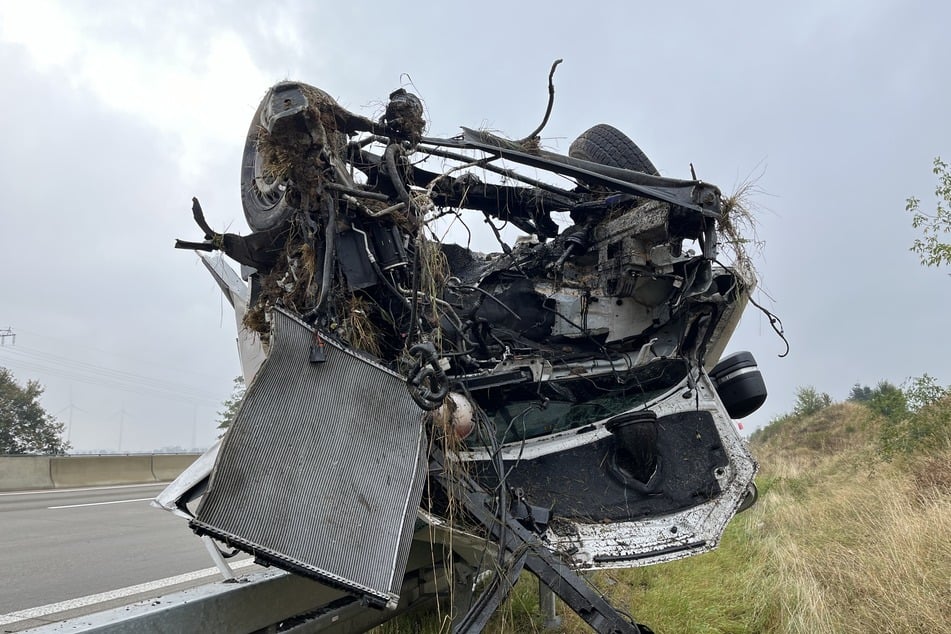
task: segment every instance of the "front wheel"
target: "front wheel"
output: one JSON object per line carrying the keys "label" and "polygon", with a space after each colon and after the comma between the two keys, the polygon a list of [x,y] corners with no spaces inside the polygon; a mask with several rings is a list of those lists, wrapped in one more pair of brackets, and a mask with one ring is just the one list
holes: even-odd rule
{"label": "front wheel", "polygon": [[253,231],[266,231],[281,224],[297,211],[297,207],[288,200],[292,184],[286,177],[277,175],[276,171],[268,168],[260,147],[260,141],[273,125],[276,119],[290,119],[304,110],[307,101],[301,90],[301,84],[293,82],[282,82],[270,88],[253,116],[246,138],[242,160],[240,180],[242,205],[247,223]]}

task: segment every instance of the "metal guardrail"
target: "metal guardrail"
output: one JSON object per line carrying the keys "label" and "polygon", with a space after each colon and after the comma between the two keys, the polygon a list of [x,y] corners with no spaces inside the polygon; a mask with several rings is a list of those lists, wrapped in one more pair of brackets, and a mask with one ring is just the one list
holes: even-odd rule
{"label": "metal guardrail", "polygon": [[[213,630],[241,634],[276,630],[279,623],[283,632],[299,634],[349,634],[366,631],[400,614],[430,605],[438,595],[446,596],[450,593],[451,575],[442,565],[442,552],[427,541],[415,540],[410,566],[401,586],[399,604],[390,609],[374,609],[345,592],[281,570],[269,570],[253,573],[236,582],[219,581],[127,605],[27,630],[35,634],[85,633],[90,634],[139,634],[145,632],[175,633]],[[464,567],[464,563],[456,562],[456,566]],[[461,586],[454,589],[461,594]]]}

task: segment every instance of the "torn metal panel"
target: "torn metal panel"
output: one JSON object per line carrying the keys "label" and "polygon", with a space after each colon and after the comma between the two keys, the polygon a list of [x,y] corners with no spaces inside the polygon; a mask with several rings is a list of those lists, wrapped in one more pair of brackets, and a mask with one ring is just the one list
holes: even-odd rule
{"label": "torn metal panel", "polygon": [[194,516],[187,509],[187,504],[200,496],[204,491],[220,450],[221,440],[219,439],[192,463],[151,502],[152,506],[164,509],[185,519],[190,519]]}
{"label": "torn metal panel", "polygon": [[[193,528],[255,555],[263,561],[367,597],[372,602],[381,606],[397,600],[422,489],[426,444],[419,410],[408,396],[402,378],[326,339],[287,312],[274,310],[269,356],[249,390],[224,440],[208,489],[191,524]],[[315,345],[323,347],[324,361],[312,363],[310,352]]]}
{"label": "torn metal panel", "polygon": [[199,258],[218,284],[222,292],[234,309],[237,331],[237,347],[245,385],[249,385],[266,357],[266,352],[260,334],[249,329],[244,323],[251,300],[251,294],[247,285],[230,266],[226,263],[221,255],[208,256],[198,253]]}

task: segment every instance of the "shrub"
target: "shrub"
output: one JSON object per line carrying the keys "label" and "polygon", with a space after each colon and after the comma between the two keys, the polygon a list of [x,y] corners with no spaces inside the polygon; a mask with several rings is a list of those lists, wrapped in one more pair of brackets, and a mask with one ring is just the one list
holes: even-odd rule
{"label": "shrub", "polygon": [[874,412],[882,416],[889,421],[894,422],[898,422],[907,414],[908,410],[907,400],[904,393],[897,387],[887,381],[883,380],[878,385],[873,392],[872,398],[867,402],[867,406]]}
{"label": "shrub", "polygon": [[951,393],[948,388],[938,385],[934,378],[925,373],[921,376],[907,379],[903,385],[902,391],[905,397],[908,409],[912,412],[917,412],[925,407],[941,400]]}
{"label": "shrub", "polygon": [[807,416],[818,412],[832,404],[832,400],[828,393],[819,392],[812,386],[798,387],[796,394],[797,399],[792,412],[793,416]]}
{"label": "shrub", "polygon": [[891,419],[887,417],[883,422],[880,434],[880,452],[883,458],[890,460],[898,454],[910,454],[935,451],[951,447],[951,396],[946,396],[941,400],[923,406],[916,412],[907,412],[904,417]]}

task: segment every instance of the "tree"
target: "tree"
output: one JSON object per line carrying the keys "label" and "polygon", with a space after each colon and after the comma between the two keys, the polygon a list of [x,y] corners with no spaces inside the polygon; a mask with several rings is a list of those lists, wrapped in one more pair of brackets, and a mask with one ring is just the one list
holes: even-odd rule
{"label": "tree", "polygon": [[832,400],[829,394],[822,392],[818,392],[813,386],[805,386],[797,388],[796,395],[796,401],[792,413],[793,416],[807,416],[818,412],[831,405]]}
{"label": "tree", "polygon": [[65,426],[46,412],[38,401],[44,389],[37,381],[28,381],[25,387],[18,384],[13,375],[8,369],[0,367],[0,454],[26,454],[63,455],[71,446],[63,440],[62,435]]}
{"label": "tree", "polygon": [[869,386],[856,383],[852,387],[847,400],[853,402],[862,402],[862,403],[870,401],[873,396],[873,390]]}
{"label": "tree", "polygon": [[922,236],[915,239],[910,250],[917,254],[922,264],[926,266],[938,266],[951,264],[951,244],[944,240],[946,235],[951,231],[951,172],[947,163],[937,156],[934,161],[932,170],[938,181],[934,193],[936,199],[935,212],[931,214],[921,210],[920,200],[916,197],[909,197],[906,201],[906,211],[912,214],[912,226],[921,231]]}
{"label": "tree", "polygon": [[223,409],[218,412],[218,428],[223,430],[228,428],[234,419],[244,395],[246,388],[243,377],[238,376],[233,379],[233,390],[231,396],[222,403]]}

